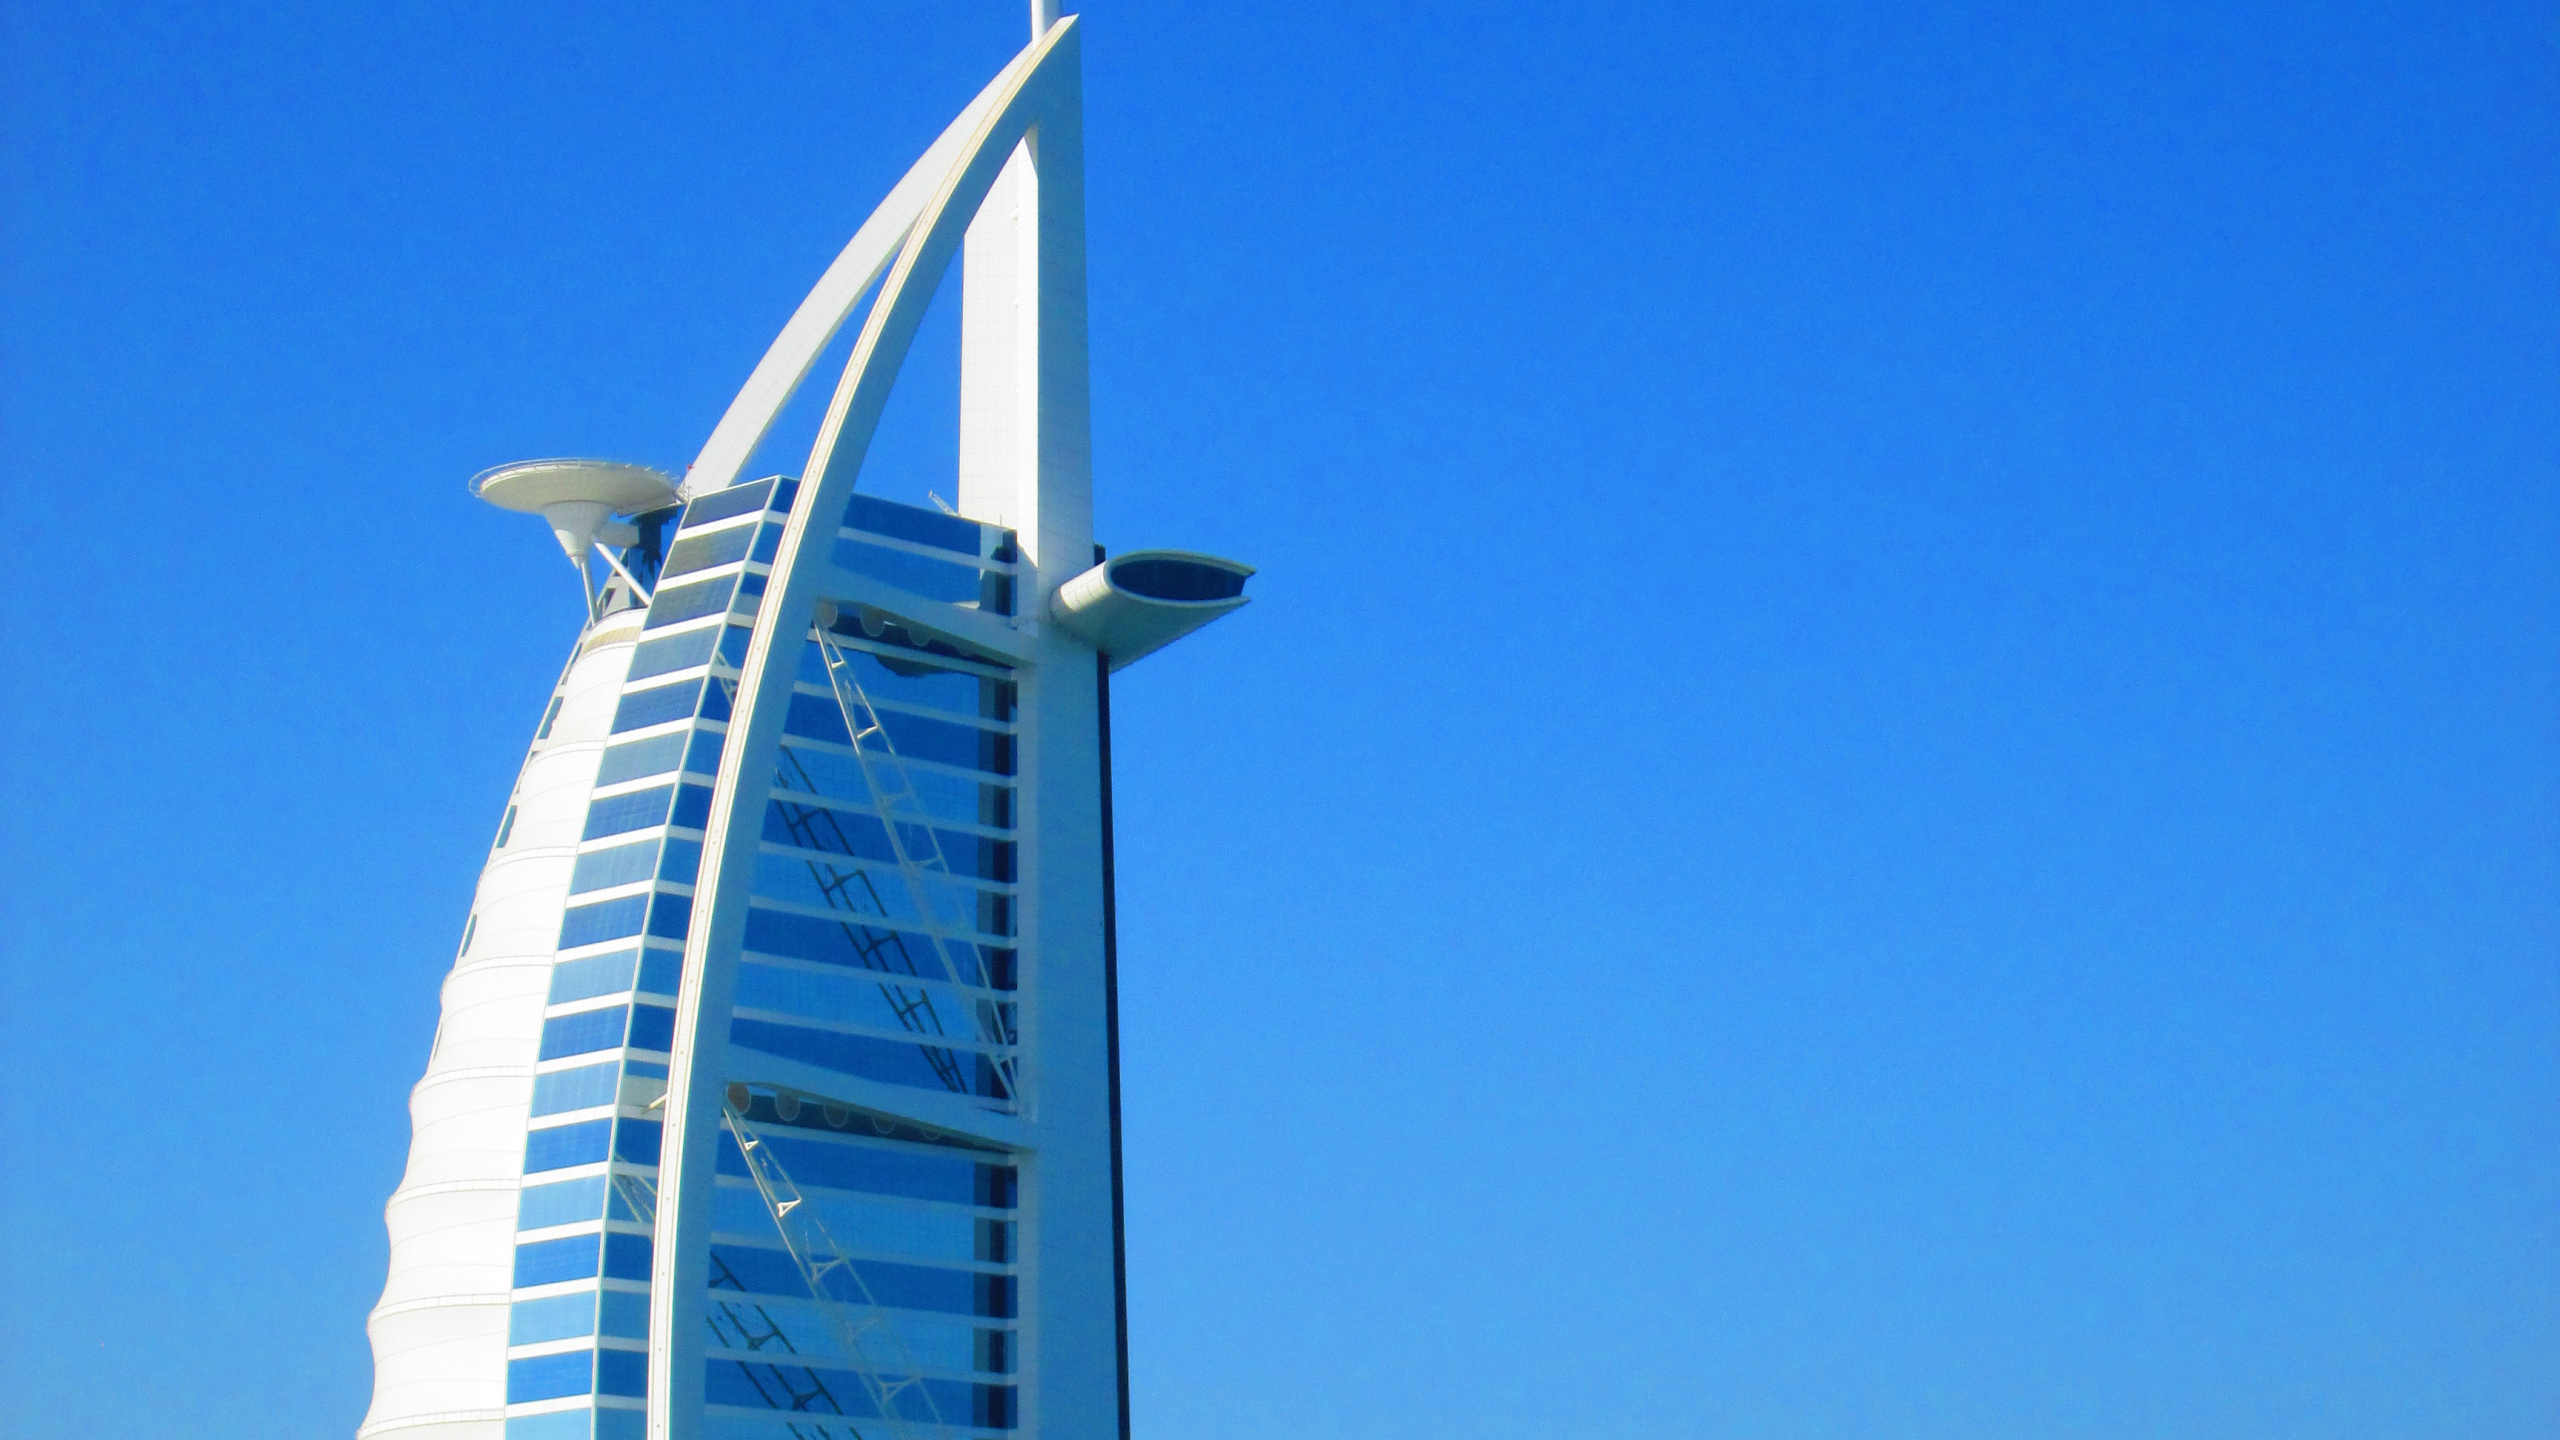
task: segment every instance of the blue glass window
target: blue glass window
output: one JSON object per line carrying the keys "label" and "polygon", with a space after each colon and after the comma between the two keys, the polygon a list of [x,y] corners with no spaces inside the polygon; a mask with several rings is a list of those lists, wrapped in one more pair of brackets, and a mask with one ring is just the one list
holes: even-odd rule
{"label": "blue glass window", "polygon": [[839,540],[832,551],[834,565],[856,574],[867,576],[928,599],[950,603],[976,604],[981,598],[983,572],[974,565],[963,565],[906,551],[852,540]]}
{"label": "blue glass window", "polygon": [[[583,1407],[569,1410],[510,1417],[505,1421],[504,1440],[609,1440],[603,1419],[622,1412],[598,1412]],[[623,1435],[613,1434],[610,1440],[643,1440],[642,1434]]]}
{"label": "blue glass window", "polygon": [[725,740],[725,732],[696,731],[686,755],[683,767],[688,772],[706,775],[716,775]]}
{"label": "blue glass window", "polygon": [[642,1351],[605,1349],[597,1352],[597,1390],[600,1394],[635,1397],[646,1396],[647,1354]]}
{"label": "blue glass window", "polygon": [[635,1005],[633,1009],[628,1044],[635,1049],[664,1052],[670,1048],[674,1023],[674,1011],[670,1008],[651,1005]]}
{"label": "blue glass window", "polygon": [[596,1234],[586,1234],[516,1245],[513,1281],[515,1288],[526,1288],[578,1279],[594,1278],[597,1273],[599,1238]]}
{"label": "blue glass window", "polygon": [[592,1291],[565,1294],[515,1302],[511,1307],[508,1339],[511,1345],[526,1345],[593,1334],[596,1326],[596,1296]]}
{"label": "blue glass window", "polygon": [[518,1230],[531,1230],[598,1219],[604,1211],[605,1176],[596,1175],[555,1183],[527,1186],[520,1193]]}
{"label": "blue glass window", "polygon": [[658,843],[655,839],[580,854],[576,862],[569,888],[571,895],[651,879],[658,857]]}
{"label": "blue glass window", "polygon": [[559,1354],[509,1360],[508,1366],[507,1403],[514,1404],[592,1393],[593,1351],[577,1350]]}
{"label": "blue glass window", "polygon": [[543,1073],[535,1077],[531,1113],[534,1117],[592,1108],[613,1103],[617,1093],[620,1070],[618,1061],[576,1069]]}
{"label": "blue glass window", "polygon": [[598,799],[591,803],[582,839],[593,840],[665,823],[675,786],[661,786]]}
{"label": "blue glass window", "polygon": [[641,1293],[607,1290],[601,1295],[601,1312],[597,1327],[599,1334],[635,1338],[646,1338],[648,1331],[648,1295]]}
{"label": "blue glass window", "polygon": [[679,827],[701,829],[707,820],[711,802],[712,792],[709,786],[686,784],[679,788],[669,823]]}
{"label": "blue glass window", "polygon": [[699,841],[679,837],[666,840],[663,860],[657,872],[657,878],[681,884],[693,884],[697,877],[701,848]]}
{"label": "blue glass window", "polygon": [[496,838],[492,848],[503,848],[508,842],[519,808],[511,804],[506,811]]}
{"label": "blue glass window", "polygon": [[596,783],[600,787],[675,770],[689,738],[687,732],[675,732],[612,746],[603,755]]}
{"label": "blue glass window", "polygon": [[546,1019],[538,1059],[549,1060],[620,1047],[627,1029],[628,1006],[615,1006]]}
{"label": "blue glass window", "polygon": [[564,698],[556,694],[549,702],[539,725],[536,737],[537,741],[549,738],[551,734]]}
{"label": "blue glass window", "polygon": [[548,1003],[561,1004],[631,990],[637,952],[627,950],[557,962],[554,967]]}
{"label": "blue glass window", "polygon": [[680,953],[653,947],[644,951],[636,986],[643,993],[674,996],[677,992],[682,961]]}
{"label": "blue glass window", "polygon": [[530,1174],[600,1162],[606,1159],[612,1125],[611,1119],[597,1119],[573,1124],[533,1130],[527,1136],[525,1174]]}
{"label": "blue glass window", "polygon": [[691,717],[694,713],[701,695],[704,680],[697,678],[672,684],[624,694],[619,700],[610,731],[617,734]]}
{"label": "blue glass window", "polygon": [[653,629],[718,613],[728,608],[738,576],[722,576],[714,579],[658,590],[643,628]]}
{"label": "blue glass window", "polygon": [[605,1235],[604,1273],[608,1278],[645,1281],[651,1278],[653,1243],[650,1235],[616,1232]]}
{"label": "blue glass window", "polygon": [[627,682],[706,664],[720,636],[722,627],[712,626],[688,632],[644,641],[635,648],[631,667],[625,678]]}
{"label": "blue glass window", "polygon": [[983,528],[978,522],[857,493],[851,499],[844,522],[848,527],[960,553],[975,558],[981,554]]}
{"label": "blue glass window", "polygon": [[687,897],[659,894],[651,909],[646,933],[651,936],[681,941],[685,938],[690,921],[691,901]]}
{"label": "blue glass window", "polygon": [[735,562],[745,557],[758,527],[751,525],[742,525],[708,533],[688,535],[670,548],[662,575],[672,577]]}
{"label": "blue glass window", "polygon": [[[878,713],[896,752],[905,759],[931,761],[1003,774],[1013,773],[1012,736],[965,725],[884,709]],[[794,693],[785,722],[785,733],[847,746],[850,736],[835,696]]]}
{"label": "blue glass window", "polygon": [[773,479],[769,478],[731,486],[696,497],[686,506],[680,528],[692,528],[764,508],[772,493]]}
{"label": "blue glass window", "polygon": [[[775,1134],[768,1129],[765,1140],[795,1183],[805,1188],[821,1188],[962,1204],[1010,1208],[1010,1198],[994,1199],[980,1172],[1009,1169],[980,1165],[964,1159]],[[723,1127],[718,1136],[717,1167],[720,1174],[743,1178],[748,1174],[734,1140]]]}
{"label": "blue glass window", "polygon": [[565,912],[558,945],[564,950],[640,934],[650,895],[639,894],[572,908]]}

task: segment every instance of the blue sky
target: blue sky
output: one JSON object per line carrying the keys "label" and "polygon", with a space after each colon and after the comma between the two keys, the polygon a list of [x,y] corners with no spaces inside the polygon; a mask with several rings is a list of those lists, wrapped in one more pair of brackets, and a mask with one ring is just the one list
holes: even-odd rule
{"label": "blue sky", "polygon": [[[2560,732],[2560,52],[2541,6],[1182,6],[1114,0],[1086,16],[1097,514],[1105,541],[1228,552],[1262,565],[1253,607],[1116,686],[1134,1380],[1140,1432],[1162,1436],[2548,1436],[2560,1409]],[[349,1434],[364,1410],[387,1198],[470,887],[577,612],[548,537],[466,498],[467,475],[527,455],[598,454],[681,468],[798,297],[901,169],[1021,39],[1015,4],[72,6],[0,8],[5,330],[0,445],[21,567],[11,662],[0,1416],[13,1436]],[[949,489],[951,321],[930,322],[864,485],[899,499]]]}

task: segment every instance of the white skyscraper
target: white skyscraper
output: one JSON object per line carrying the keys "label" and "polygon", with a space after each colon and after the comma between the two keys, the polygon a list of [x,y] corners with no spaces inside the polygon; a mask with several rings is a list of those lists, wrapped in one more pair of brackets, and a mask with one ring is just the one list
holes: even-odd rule
{"label": "white skyscraper", "polygon": [[[388,1209],[391,1273],[371,1323],[377,1380],[366,1440],[564,1440],[568,1437],[1104,1437],[1127,1433],[1109,832],[1108,674],[1242,604],[1247,566],[1177,551],[1101,558],[1091,533],[1078,25],[1034,9],[1035,38],[956,119],[854,235],[756,367],[679,487],[654,471],[585,460],[502,466],[473,484],[492,503],[542,514],[591,585],[590,617],[548,706],[497,835],[444,997],[406,1174]],[[958,514],[895,504],[855,492],[865,453],[923,311],[955,258],[963,263]],[[843,324],[860,326],[803,474],[740,479],[741,466]]]}

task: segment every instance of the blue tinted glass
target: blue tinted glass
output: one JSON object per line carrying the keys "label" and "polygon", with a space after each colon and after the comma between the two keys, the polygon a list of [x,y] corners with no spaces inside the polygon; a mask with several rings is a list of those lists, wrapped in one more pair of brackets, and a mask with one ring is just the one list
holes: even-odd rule
{"label": "blue tinted glass", "polygon": [[511,1417],[505,1421],[504,1440],[603,1440],[600,1433],[590,1435],[590,1420],[597,1413],[583,1407],[571,1410]]}
{"label": "blue tinted glass", "polygon": [[702,842],[678,837],[666,840],[662,861],[657,872],[657,878],[681,884],[692,884],[697,877]]}
{"label": "blue tinted glass", "polygon": [[924,598],[951,603],[975,603],[981,598],[981,571],[973,565],[962,565],[905,551],[851,540],[839,540],[832,551],[835,565],[847,571],[875,579]]}
{"label": "blue tinted glass", "polygon": [[597,1175],[561,1182],[527,1186],[520,1193],[518,1230],[530,1230],[597,1219],[602,1214],[606,1181],[605,1176]]}
{"label": "blue tinted glass", "polygon": [[526,1288],[578,1279],[592,1278],[597,1274],[598,1235],[588,1234],[516,1245],[513,1283],[516,1288]]}
{"label": "blue tinted glass", "polygon": [[596,1333],[596,1294],[584,1291],[516,1302],[511,1307],[508,1339],[511,1345],[526,1345]]}
{"label": "blue tinted glass", "polygon": [[696,497],[686,506],[680,528],[692,528],[763,508],[772,493],[772,478],[737,484]]}
{"label": "blue tinted glass", "polygon": [[615,1006],[545,1020],[539,1056],[543,1061],[620,1047],[626,1029],[627,1007]]}
{"label": "blue tinted glass", "polygon": [[716,776],[725,738],[724,732],[696,732],[686,756],[683,768],[688,772]]}
{"label": "blue tinted glass", "polygon": [[631,989],[636,952],[626,950],[555,963],[549,1000],[550,1004],[562,1004]]}
{"label": "blue tinted glass", "polygon": [[976,557],[981,554],[982,527],[976,522],[918,507],[908,506],[857,493],[851,499],[845,519],[846,526]]}
{"label": "blue tinted glass", "polygon": [[572,874],[570,894],[579,894],[652,878],[658,856],[659,842],[653,839],[603,850],[586,852],[578,857]]}
{"label": "blue tinted glass", "polygon": [[542,1116],[590,1108],[613,1103],[618,1085],[619,1064],[610,1062],[577,1069],[544,1073],[535,1077],[531,1115]]}
{"label": "blue tinted glass", "polygon": [[609,1278],[648,1281],[651,1277],[653,1242],[649,1235],[616,1232],[605,1236],[604,1274]]}
{"label": "blue tinted glass", "polygon": [[658,786],[652,788],[599,799],[592,802],[582,836],[587,841],[664,823],[674,786]]}
{"label": "blue tinted glass", "polygon": [[496,838],[493,848],[502,848],[506,845],[518,812],[518,806],[510,805],[506,811]]}
{"label": "blue tinted glass", "polygon": [[[970,1161],[865,1145],[776,1135],[769,1131],[765,1134],[785,1172],[803,1188],[823,1188],[964,1204],[1009,1203],[985,1193],[978,1172],[985,1168]],[[724,1129],[719,1132],[717,1166],[721,1175],[744,1178],[748,1172],[733,1140]]]}
{"label": "blue tinted glass", "polygon": [[636,985],[637,989],[646,993],[672,996],[676,994],[682,962],[680,953],[652,947],[644,953]]}
{"label": "blue tinted glass", "polygon": [[671,577],[735,562],[745,556],[758,526],[742,525],[708,533],[690,535],[678,541],[669,551],[662,574]]}
{"label": "blue tinted glass", "polygon": [[[1012,771],[1012,736],[971,726],[883,709],[879,717],[898,756],[911,760],[924,760],[1007,775]],[[835,696],[794,693],[784,722],[787,734],[849,746],[849,734]]]}
{"label": "blue tinted glass", "polygon": [[[647,1440],[646,1419],[644,1410],[599,1407],[595,1415],[595,1427],[592,1440]],[[716,1428],[721,1422],[706,1417],[706,1435],[715,1435],[723,1433]],[[511,1434],[507,1440],[517,1440]]]}
{"label": "blue tinted glass", "polygon": [[705,664],[720,635],[720,627],[712,626],[684,633],[647,640],[636,647],[626,682]]}
{"label": "blue tinted glass", "polygon": [[699,678],[625,694],[620,698],[611,727],[612,733],[618,734],[690,717],[695,711],[704,682]]}
{"label": "blue tinted glass", "polygon": [[597,1327],[600,1334],[644,1339],[648,1332],[648,1298],[647,1294],[608,1290],[601,1295],[601,1315]]}
{"label": "blue tinted glass", "polygon": [[[559,1354],[510,1360],[508,1364],[507,1403],[514,1404],[590,1393],[593,1355],[591,1351],[580,1350]],[[582,1424],[586,1418],[583,1412],[576,1412]]]}
{"label": "blue tinted glass", "polygon": [[[966,717],[991,714],[985,686],[1006,683],[988,680],[975,673],[945,668],[924,662],[921,657],[899,656],[894,670],[875,652],[848,643],[841,647],[853,680],[870,699],[946,711]],[[813,641],[804,646],[798,680],[823,689],[832,688],[822,649]]]}
{"label": "blue tinted glass", "polygon": [[649,1005],[637,1005],[633,1009],[628,1045],[635,1049],[664,1052],[670,1049],[675,1012],[671,1008]]}
{"label": "blue tinted glass", "polygon": [[601,1162],[606,1159],[612,1124],[611,1119],[599,1119],[532,1131],[527,1136],[525,1174],[529,1174]]}
{"label": "blue tinted glass", "polygon": [[699,712],[700,718],[706,721],[727,721],[731,716],[736,680],[725,677],[714,677],[705,689]]}
{"label": "blue tinted glass", "polygon": [[565,912],[558,945],[563,950],[639,934],[650,896],[644,894],[623,897],[590,905],[572,908]]}
{"label": "blue tinted glass", "polygon": [[749,558],[759,563],[771,563],[776,557],[783,530],[781,523],[767,523],[760,528],[759,535]]}
{"label": "blue tinted glass", "polygon": [[[647,1356],[644,1351],[602,1350],[597,1353],[597,1389],[599,1394],[638,1397],[646,1395]],[[636,1414],[640,1412],[611,1412]]]}
{"label": "blue tinted glass", "polygon": [[674,732],[612,746],[603,754],[596,783],[599,787],[675,770],[689,738],[687,732]]}
{"label": "blue tinted glass", "polygon": [[736,580],[735,576],[723,576],[714,579],[658,590],[643,628],[653,629],[718,613],[727,608]]}
{"label": "blue tinted glass", "polygon": [[681,941],[686,937],[691,913],[691,901],[688,897],[660,894],[656,898],[649,914],[646,933],[651,936]]}
{"label": "blue tinted glass", "polygon": [[669,822],[675,826],[698,829],[702,828],[707,818],[711,802],[711,789],[707,786],[687,784],[680,787]]}

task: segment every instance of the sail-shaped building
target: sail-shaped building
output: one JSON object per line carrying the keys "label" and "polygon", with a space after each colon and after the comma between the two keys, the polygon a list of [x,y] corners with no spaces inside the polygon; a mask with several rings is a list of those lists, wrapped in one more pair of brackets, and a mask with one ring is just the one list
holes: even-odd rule
{"label": "sail-shaped building", "polygon": [[[363,1440],[1103,1437],[1128,1433],[1110,831],[1110,674],[1242,604],[1248,566],[1182,551],[1103,555],[1091,535],[1078,24],[1034,6],[1033,39],[956,118],[853,236],[764,356],[683,479],[595,460],[506,465],[473,482],[483,500],[545,518],[588,585],[588,615],[506,806],[443,997],[405,1175],[389,1205],[390,1275],[370,1322],[377,1380]],[[857,490],[865,452],[924,309],[956,260],[961,291],[961,428],[955,511],[896,504]],[[832,337],[858,326],[807,464],[796,477],[740,472]]]}

